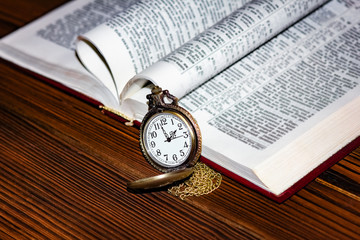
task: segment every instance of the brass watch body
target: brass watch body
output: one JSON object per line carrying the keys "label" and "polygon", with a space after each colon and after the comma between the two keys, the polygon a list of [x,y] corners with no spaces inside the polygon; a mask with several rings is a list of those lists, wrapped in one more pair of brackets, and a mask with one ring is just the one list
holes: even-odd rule
{"label": "brass watch body", "polygon": [[166,90],[162,91],[160,87],[155,86],[152,90],[152,94],[147,95],[149,109],[148,113],[144,116],[140,129],[140,145],[143,155],[149,163],[157,169],[163,172],[169,172],[181,170],[194,166],[201,154],[201,149],[202,143],[200,130],[196,121],[189,112],[178,105],[178,99]]}

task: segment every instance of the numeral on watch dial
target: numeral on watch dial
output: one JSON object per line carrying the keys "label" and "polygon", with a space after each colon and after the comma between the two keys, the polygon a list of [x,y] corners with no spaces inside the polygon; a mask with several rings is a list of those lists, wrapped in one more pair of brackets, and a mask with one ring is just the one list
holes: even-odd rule
{"label": "numeral on watch dial", "polygon": [[167,167],[174,167],[180,165],[185,161],[186,161],[190,154],[192,145],[191,130],[184,120],[178,116],[167,112],[154,115],[148,122],[144,132],[145,139],[145,145],[149,155],[151,155],[152,159],[160,165]]}

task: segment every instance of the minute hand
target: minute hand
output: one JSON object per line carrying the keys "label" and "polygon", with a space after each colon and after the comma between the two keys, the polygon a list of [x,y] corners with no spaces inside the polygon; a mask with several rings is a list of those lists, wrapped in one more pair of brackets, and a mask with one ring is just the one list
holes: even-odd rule
{"label": "minute hand", "polygon": [[163,134],[164,134],[166,139],[165,142],[170,142],[171,140],[171,139],[162,126],[161,127],[161,128],[163,132]]}

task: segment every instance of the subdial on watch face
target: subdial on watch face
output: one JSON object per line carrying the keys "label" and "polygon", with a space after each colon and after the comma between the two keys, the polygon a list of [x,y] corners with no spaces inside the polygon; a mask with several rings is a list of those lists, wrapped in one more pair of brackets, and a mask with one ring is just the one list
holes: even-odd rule
{"label": "subdial on watch face", "polygon": [[149,156],[158,164],[165,167],[175,167],[184,163],[188,158],[191,152],[192,146],[192,133],[190,127],[183,119],[176,115],[165,112],[164,113],[160,113],[150,118],[144,131],[144,138],[145,146]]}

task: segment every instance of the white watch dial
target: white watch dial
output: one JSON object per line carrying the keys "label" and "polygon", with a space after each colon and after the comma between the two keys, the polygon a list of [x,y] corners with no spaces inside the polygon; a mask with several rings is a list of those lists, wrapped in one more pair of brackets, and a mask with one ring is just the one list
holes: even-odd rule
{"label": "white watch dial", "polygon": [[186,161],[190,154],[193,142],[192,141],[192,133],[188,125],[185,121],[178,116],[167,112],[163,112],[155,115],[149,119],[144,130],[143,138],[148,155],[158,164],[165,167],[175,167],[180,165]]}

